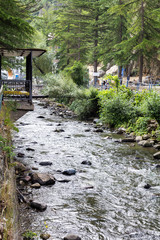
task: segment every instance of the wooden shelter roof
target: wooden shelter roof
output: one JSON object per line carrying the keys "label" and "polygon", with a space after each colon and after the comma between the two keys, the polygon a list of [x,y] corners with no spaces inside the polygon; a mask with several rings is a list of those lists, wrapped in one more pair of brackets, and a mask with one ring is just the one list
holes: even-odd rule
{"label": "wooden shelter roof", "polygon": [[45,53],[47,51],[43,49],[33,49],[35,48],[28,49],[16,48],[18,49],[9,50],[5,48],[0,48],[0,56],[9,57],[27,57],[32,51],[32,57],[39,57]]}

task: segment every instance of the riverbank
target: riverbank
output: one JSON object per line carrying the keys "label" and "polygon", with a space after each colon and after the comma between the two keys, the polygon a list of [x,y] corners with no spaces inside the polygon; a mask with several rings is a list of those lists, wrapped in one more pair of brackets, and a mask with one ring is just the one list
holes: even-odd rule
{"label": "riverbank", "polygon": [[19,239],[18,233],[19,229],[18,222],[18,207],[16,188],[14,169],[13,156],[13,147],[11,141],[12,141],[11,136],[11,131],[14,127],[10,119],[10,111],[9,107],[5,106],[3,106],[1,110],[0,117],[0,239],[5,240]]}

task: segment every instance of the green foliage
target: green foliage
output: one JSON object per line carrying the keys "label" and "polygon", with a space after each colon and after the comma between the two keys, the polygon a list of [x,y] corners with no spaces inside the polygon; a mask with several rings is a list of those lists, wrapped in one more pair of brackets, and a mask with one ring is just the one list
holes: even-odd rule
{"label": "green foliage", "polygon": [[57,100],[66,104],[67,104],[74,98],[76,93],[78,89],[77,86],[70,77],[63,72],[59,74],[47,74],[45,77],[45,83],[46,89],[45,87],[45,92],[47,95],[48,93],[51,98],[56,98],[56,100]]}
{"label": "green foliage", "polygon": [[76,100],[73,101],[70,107],[78,116],[81,120],[87,119],[91,117],[95,117],[98,116],[99,107],[98,102],[98,90],[94,88],[90,88],[88,89],[80,90],[78,93],[77,91]]}
{"label": "green foliage", "polygon": [[34,238],[38,235],[37,234],[29,230],[28,230],[22,234],[24,240],[31,240],[36,239]]}
{"label": "green foliage", "polygon": [[87,85],[89,81],[89,77],[87,73],[87,69],[85,68],[81,62],[75,61],[73,65],[70,67],[65,68],[65,70],[68,74],[69,72],[69,74],[75,83],[79,86],[85,86],[83,87],[87,86]]}
{"label": "green foliage", "polygon": [[130,101],[119,98],[121,97],[117,95],[112,99],[106,99],[102,101],[104,102],[100,102],[101,106],[100,117],[102,121],[103,122],[111,127],[117,127],[123,124],[128,122],[129,120],[133,118],[134,113],[134,109],[132,104]]}
{"label": "green foliage", "polygon": [[135,123],[134,124],[132,130],[138,135],[143,135],[147,133],[147,129],[149,122],[151,119],[150,117],[139,117]]}
{"label": "green foliage", "polygon": [[150,117],[151,118],[156,119],[159,124],[160,122],[160,96],[156,93],[152,94],[147,100],[146,105],[147,110],[146,111],[146,115]]}
{"label": "green foliage", "polygon": [[0,45],[1,47],[5,47],[11,49],[15,47],[24,47],[24,44],[28,44],[30,42],[30,38],[33,33],[33,29],[30,25],[29,23],[29,19],[31,19],[31,12],[33,12],[37,6],[39,0],[38,1],[32,0],[23,1],[11,0],[0,0]]}

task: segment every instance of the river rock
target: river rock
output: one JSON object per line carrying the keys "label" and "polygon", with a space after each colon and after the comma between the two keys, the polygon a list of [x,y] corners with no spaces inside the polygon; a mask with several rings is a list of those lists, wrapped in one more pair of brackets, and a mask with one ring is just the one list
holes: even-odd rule
{"label": "river rock", "polygon": [[56,181],[56,179],[52,176],[48,174],[42,173],[34,173],[32,174],[31,175],[31,179],[33,184],[35,183],[39,183],[41,185],[54,185]]}
{"label": "river rock", "polygon": [[122,142],[135,142],[135,139],[133,138],[126,138],[122,139]]}
{"label": "river rock", "polygon": [[44,205],[40,203],[31,201],[30,204],[29,202],[30,207],[42,212],[46,210],[47,209],[47,205]]}
{"label": "river rock", "polygon": [[99,128],[98,128],[93,131],[99,133],[105,132],[102,130],[104,129]]}
{"label": "river rock", "polygon": [[41,239],[46,240],[50,238],[50,234],[44,233],[43,232],[40,236]]}
{"label": "river rock", "polygon": [[25,155],[24,153],[19,152],[17,155],[17,157],[23,158]]}
{"label": "river rock", "polygon": [[143,141],[144,140],[148,140],[151,136],[151,134],[146,134],[142,136]]}
{"label": "river rock", "polygon": [[85,129],[85,132],[90,132],[92,130],[90,129]]}
{"label": "river rock", "polygon": [[27,176],[29,175],[25,176],[26,177],[22,178],[22,181],[26,182],[24,183],[29,183],[31,180],[31,176]]}
{"label": "river rock", "polygon": [[42,116],[38,116],[37,118],[45,119],[44,118],[46,117]]}
{"label": "river rock", "polygon": [[160,144],[157,144],[153,146],[154,148],[160,150]]}
{"label": "river rock", "polygon": [[85,160],[81,162],[81,164],[86,165],[92,165],[92,163],[90,161],[86,160]]}
{"label": "river rock", "polygon": [[69,169],[71,170],[66,170],[61,173],[68,176],[75,175],[76,174],[76,170],[74,169]]}
{"label": "river rock", "polygon": [[60,133],[61,132],[65,132],[64,129],[55,129],[54,132]]}
{"label": "river rock", "polygon": [[160,159],[160,152],[158,152],[154,154],[153,157],[156,159]]}
{"label": "river rock", "polygon": [[116,133],[122,135],[120,134],[124,134],[126,131],[126,129],[124,128],[119,128]]}
{"label": "river rock", "polygon": [[36,167],[32,167],[32,170],[36,170],[37,172],[38,168]]}
{"label": "river rock", "polygon": [[31,188],[35,188],[38,189],[42,186],[38,183],[35,183],[31,185]]}
{"label": "river rock", "polygon": [[15,166],[15,170],[19,172],[23,172],[29,169],[26,167],[26,166],[19,162],[14,162]]}
{"label": "river rock", "polygon": [[137,143],[143,147],[153,147],[154,143],[154,141],[148,140],[143,140]]}
{"label": "river rock", "polygon": [[52,162],[44,161],[45,162],[40,162],[39,165],[44,166],[51,166],[52,164]]}
{"label": "river rock", "polygon": [[151,187],[151,185],[149,184],[147,184],[143,187],[146,189],[150,189]]}
{"label": "river rock", "polygon": [[79,236],[75,235],[68,235],[64,237],[63,240],[81,240],[81,238]]}
{"label": "river rock", "polygon": [[28,148],[30,147],[26,148],[27,151],[36,151],[32,148]]}
{"label": "river rock", "polygon": [[94,119],[93,122],[95,124],[96,124],[101,120],[98,119]]}
{"label": "river rock", "polygon": [[143,140],[142,136],[136,136],[136,142],[139,142]]}
{"label": "river rock", "polygon": [[155,168],[160,169],[160,165],[159,164],[155,166],[157,167]]}

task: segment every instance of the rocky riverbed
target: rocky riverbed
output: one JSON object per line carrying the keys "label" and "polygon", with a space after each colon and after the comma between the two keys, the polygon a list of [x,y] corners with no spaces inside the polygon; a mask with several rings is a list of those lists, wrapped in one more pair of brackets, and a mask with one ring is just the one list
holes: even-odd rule
{"label": "rocky riverbed", "polygon": [[159,164],[159,160],[152,157],[158,151],[153,148],[143,148],[134,141],[123,142],[120,135],[115,134],[104,128],[95,124],[77,121],[75,116],[61,104],[51,105],[48,103],[35,102],[35,112],[29,112],[17,121],[16,124],[20,132],[14,135],[16,169],[18,189],[18,193],[20,204],[20,217],[22,232],[29,230],[37,233],[39,239],[45,237],[54,240],[66,239],[103,240],[111,239],[115,240],[126,239],[159,239],[160,235],[158,210],[160,197],[159,176],[160,171]]}

